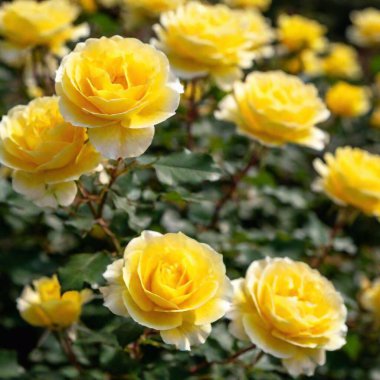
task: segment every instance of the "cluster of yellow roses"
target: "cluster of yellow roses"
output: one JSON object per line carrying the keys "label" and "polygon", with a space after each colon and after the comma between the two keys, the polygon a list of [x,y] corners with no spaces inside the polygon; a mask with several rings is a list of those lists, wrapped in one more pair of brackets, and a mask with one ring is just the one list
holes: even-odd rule
{"label": "cluster of yellow roses", "polygon": [[[328,119],[331,112],[344,117],[353,117],[367,113],[370,108],[368,90],[342,82],[335,85],[327,92],[325,105],[315,86],[282,71],[252,72],[242,82],[243,70],[251,67],[254,61],[275,53],[272,43],[276,37],[280,43],[279,54],[295,53],[298,72],[307,72],[310,63],[318,73],[349,79],[362,75],[355,50],[343,44],[327,44],[325,28],[316,22],[297,15],[280,17],[276,34],[257,10],[269,6],[269,1],[230,1],[225,5],[208,5],[193,1],[156,1],[158,13],[164,11],[154,29],[156,36],[149,45],[132,38],[115,37],[85,40],[63,58],[55,77],[56,96],[36,98],[27,105],[14,107],[0,122],[0,162],[13,169],[13,185],[15,190],[44,207],[69,206],[74,200],[77,190],[75,182],[81,175],[93,172],[103,160],[141,156],[151,144],[157,125],[175,114],[183,88],[178,78],[185,80],[211,79],[221,88],[231,92],[221,101],[215,114],[218,119],[234,122],[241,133],[265,145],[282,146],[291,143],[323,150],[328,141],[328,134],[316,126]],[[108,284],[101,289],[105,306],[118,315],[130,317],[142,325],[159,331],[163,340],[183,350],[204,342],[211,330],[211,324],[225,315],[231,320],[230,331],[237,338],[251,341],[265,352],[280,358],[291,375],[312,374],[316,366],[325,363],[325,350],[336,350],[345,343],[346,311],[342,298],[329,281],[305,264],[285,258],[259,260],[251,263],[245,278],[229,281],[221,255],[211,248],[180,233],[163,235],[147,231],[127,245],[123,258],[110,265],[104,274]],[[18,0],[0,7],[1,59],[10,64],[25,62],[35,47],[43,45],[59,56],[65,55],[65,43],[88,33],[85,25],[74,27],[72,23],[77,15],[76,8],[64,0],[46,0],[41,2]],[[343,147],[314,162],[320,178],[314,184],[338,204],[357,208],[367,214],[380,217],[380,156],[355,148]],[[33,325],[54,328],[68,327],[78,321],[82,304],[90,298],[88,292],[61,292],[57,277],[41,279],[25,289],[17,304],[24,319]],[[361,46],[380,44],[380,12],[370,9],[353,15],[353,26],[348,34]],[[317,57],[327,49],[329,53],[322,58]],[[139,8],[149,2],[139,1]],[[31,33],[24,33],[26,24]]]}
{"label": "cluster of yellow roses", "polygon": [[[104,305],[117,315],[131,318],[141,325],[159,331],[164,343],[175,345],[179,350],[190,350],[193,345],[204,343],[211,331],[211,324],[226,315],[231,320],[230,331],[236,338],[251,341],[264,351],[282,360],[285,367],[293,377],[303,373],[313,375],[316,366],[325,364],[325,350],[336,350],[345,344],[346,322],[346,310],[342,298],[330,282],[306,264],[285,258],[268,258],[253,262],[248,269],[246,277],[231,281],[227,277],[222,255],[213,250],[209,245],[200,243],[181,233],[169,233],[164,235],[146,230],[141,236],[130,241],[125,250],[124,257],[109,265],[104,275],[108,285],[100,289],[104,298]],[[77,292],[71,291],[61,295],[57,277],[45,278],[34,282],[34,290],[27,286],[18,301],[18,307],[23,318],[32,325],[54,329],[67,328],[78,321],[81,305],[88,300],[90,295],[88,291]]]}

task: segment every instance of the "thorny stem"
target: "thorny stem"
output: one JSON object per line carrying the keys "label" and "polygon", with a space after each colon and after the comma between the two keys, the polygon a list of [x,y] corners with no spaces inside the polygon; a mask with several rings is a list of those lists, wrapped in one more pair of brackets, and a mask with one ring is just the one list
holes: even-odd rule
{"label": "thorny stem", "polygon": [[188,149],[192,149],[194,144],[194,140],[192,132],[192,127],[194,122],[198,117],[198,111],[196,99],[196,95],[197,81],[193,80],[188,83],[188,86],[190,86],[190,93],[188,101],[188,109],[186,117],[186,125],[185,123],[187,134],[187,142],[186,144]]}
{"label": "thorny stem", "polygon": [[[104,232],[111,240],[117,254],[121,252],[121,246],[116,236],[109,227],[109,225],[103,216],[103,212],[107,199],[109,193],[113,185],[119,176],[127,172],[134,163],[134,161],[127,167],[119,171],[122,162],[122,158],[118,158],[116,165],[112,169],[110,173],[110,179],[108,184],[102,191],[99,196],[94,196],[90,194],[80,185],[78,187],[81,195],[85,200],[94,218],[95,223],[101,227]],[[98,206],[96,210],[93,201],[98,202]]]}
{"label": "thorny stem", "polygon": [[[255,343],[251,345],[238,351],[232,355],[225,359],[220,361],[205,361],[191,368],[190,369],[190,373],[195,373],[201,370],[211,366],[215,364],[228,364],[233,362],[242,355],[256,348],[256,347]],[[257,355],[253,362],[251,366],[253,366],[257,364],[264,354],[264,352],[260,351]]]}
{"label": "thorny stem", "polygon": [[72,343],[68,336],[66,332],[55,331],[54,334],[56,337],[63,351],[67,357],[69,361],[80,373],[83,372],[83,369],[76,357],[76,356],[72,348]]}
{"label": "thorny stem", "polygon": [[120,164],[122,163],[122,158],[119,158],[116,164],[112,170],[111,170],[109,183],[107,185],[103,190],[100,196],[100,200],[96,215],[97,219],[101,219],[103,214],[103,210],[106,203],[109,192],[119,175],[118,171],[119,171]]}
{"label": "thorny stem", "polygon": [[252,167],[258,164],[261,155],[254,152],[251,156],[246,165],[239,171],[235,174],[233,178],[230,186],[226,193],[217,202],[208,228],[215,228],[219,220],[220,214],[223,208],[230,198],[232,198],[237,189],[238,186]]}
{"label": "thorny stem", "polygon": [[[78,204],[83,203],[87,204],[94,218],[94,222],[101,227],[103,231],[111,240],[117,254],[121,253],[121,246],[116,236],[109,227],[109,223],[104,219],[103,214],[104,208],[110,191],[117,178],[126,173],[134,167],[141,169],[150,169],[156,161],[144,165],[140,165],[134,160],[125,166],[122,166],[123,162],[122,158],[119,158],[115,166],[110,171],[110,179],[108,184],[102,190],[99,195],[91,194],[78,182],[78,188],[82,199],[78,200]],[[99,207],[95,207],[97,203]]]}
{"label": "thorny stem", "polygon": [[347,214],[345,209],[340,209],[336,217],[335,223],[330,231],[327,243],[320,248],[319,254],[312,259],[310,264],[312,268],[317,268],[321,266],[325,261],[330,252],[333,247],[334,241],[337,236],[343,229],[347,221]]}

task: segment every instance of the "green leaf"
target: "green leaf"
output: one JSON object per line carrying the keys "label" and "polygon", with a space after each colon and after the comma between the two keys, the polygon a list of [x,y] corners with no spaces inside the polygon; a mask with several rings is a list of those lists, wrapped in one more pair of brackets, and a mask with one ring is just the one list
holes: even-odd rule
{"label": "green leaf", "polygon": [[192,153],[188,151],[186,151],[179,153],[175,153],[167,156],[160,159],[153,165],[156,171],[159,181],[170,186],[180,183],[189,183],[194,184],[199,183],[205,180],[214,181],[219,179],[221,172],[213,160],[212,157],[206,154],[196,153]]}
{"label": "green leaf", "polygon": [[119,343],[121,347],[124,347],[129,344],[135,341],[140,337],[144,330],[144,328],[133,321],[131,320],[127,320],[124,324],[117,328],[114,332]]}
{"label": "green leaf", "polygon": [[123,374],[127,373],[130,375],[139,370],[138,362],[130,357],[127,352],[122,350],[111,347],[103,346],[102,351],[100,355],[100,363],[102,368],[113,374]]}
{"label": "green leaf", "polygon": [[17,359],[17,355],[15,351],[5,350],[0,350],[0,375],[1,379],[7,379],[16,378],[21,374],[25,371],[24,370],[18,363]]}
{"label": "green leaf", "polygon": [[91,254],[86,253],[73,255],[69,260],[67,264],[58,271],[61,282],[62,282],[63,288],[73,290],[77,290],[83,287],[84,281],[90,284],[102,282],[102,275],[110,261],[110,260],[106,253],[102,252]]}
{"label": "green leaf", "polygon": [[344,346],[344,350],[347,354],[352,360],[356,360],[361,352],[362,346],[360,338],[356,335],[351,334],[353,335],[348,335],[346,345]]}

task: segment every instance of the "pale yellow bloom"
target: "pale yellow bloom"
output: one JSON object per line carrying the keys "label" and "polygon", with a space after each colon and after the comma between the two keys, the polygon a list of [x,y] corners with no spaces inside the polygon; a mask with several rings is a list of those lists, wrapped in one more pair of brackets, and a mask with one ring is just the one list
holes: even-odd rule
{"label": "pale yellow bloom", "polygon": [[265,20],[252,11],[232,10],[224,5],[206,5],[196,2],[190,2],[183,6],[179,7],[176,11],[168,12],[161,15],[160,24],[156,24],[154,28],[158,39],[152,42],[167,54],[173,68],[180,78],[190,79],[210,76],[222,89],[229,89],[234,81],[242,76],[242,68],[249,68],[258,51],[272,40],[273,34],[271,30],[266,24]]}
{"label": "pale yellow bloom", "polygon": [[22,318],[32,326],[43,327],[51,329],[60,329],[69,327],[78,322],[82,309],[82,305],[90,300],[92,296],[92,292],[86,289],[80,292],[76,291],[68,291],[62,294],[60,284],[55,274],[52,278],[43,277],[33,282],[33,288],[29,286],[25,287],[21,295],[17,300],[17,306]]}
{"label": "pale yellow bloom", "polygon": [[156,16],[163,12],[168,12],[166,11],[174,10],[178,7],[186,2],[186,0],[124,0],[124,2],[132,11],[137,9],[152,16]]}
{"label": "pale yellow bloom", "polygon": [[373,315],[374,320],[377,326],[380,326],[380,278],[376,278],[373,282],[368,281],[368,279],[364,280],[362,284],[362,290],[359,299],[362,306]]}
{"label": "pale yellow bloom", "polygon": [[346,78],[350,78],[354,79],[360,77],[362,73],[361,66],[360,66],[358,54],[354,48],[348,45],[341,43],[334,43],[330,45],[330,50],[328,54],[323,60],[323,70],[326,75],[334,77]]}
{"label": "pale yellow bloom", "polygon": [[314,189],[318,191],[323,191],[334,201],[339,205],[344,206],[352,206],[369,215],[380,216],[380,156],[357,148],[343,147],[336,150],[335,154],[328,153],[324,155],[325,163],[318,159],[314,160],[314,166],[320,177],[314,184]]}
{"label": "pale yellow bloom", "polygon": [[100,289],[104,297],[104,305],[117,315],[133,318],[139,324],[159,331],[164,342],[174,345],[181,350],[190,350],[192,345],[204,343],[211,330],[211,324],[222,317],[226,312],[229,306],[230,282],[226,276],[222,256],[213,250],[210,246],[200,243],[180,233],[171,233],[163,235],[156,232],[144,231],[141,236],[132,240],[126,248],[123,259],[118,260],[109,265],[104,275],[109,285]]}
{"label": "pale yellow bloom", "polygon": [[225,0],[225,3],[232,7],[253,8],[258,9],[263,11],[269,8],[270,4],[271,4],[271,0]]}
{"label": "pale yellow bloom", "polygon": [[89,34],[89,29],[87,24],[82,24],[78,26],[73,26],[73,23],[77,17],[79,12],[77,7],[73,5],[67,0],[47,0],[40,2],[32,0],[15,0],[17,1],[3,3],[0,9],[0,34],[4,39],[0,44],[0,58],[8,64],[18,66],[24,59],[30,49],[39,46],[47,47],[52,53],[61,56],[67,53],[67,49],[65,45],[68,41],[74,41]]}
{"label": "pale yellow bloom", "polygon": [[351,18],[353,25],[347,30],[348,37],[351,41],[360,46],[376,46],[380,44],[380,10],[373,8],[367,8],[360,11],[353,11],[351,14]]}
{"label": "pale yellow bloom", "polygon": [[57,97],[44,97],[35,99],[25,106],[17,106],[10,110],[7,115],[2,118],[0,125],[0,162],[14,170],[13,179],[13,186],[15,190],[34,201],[37,205],[55,207],[59,205],[68,206],[74,200],[77,189],[74,181],[83,174],[91,172],[99,165],[100,156],[88,142],[87,132],[83,129],[79,129],[64,121],[59,111]]}
{"label": "pale yellow bloom", "polygon": [[368,112],[370,108],[370,94],[368,88],[361,86],[352,85],[345,82],[339,82],[329,88],[326,94],[326,104],[331,112],[336,115],[349,118],[362,116]]}
{"label": "pale yellow bloom", "polygon": [[232,320],[229,331],[238,339],[249,340],[265,352],[281,359],[288,372],[293,376],[304,374],[311,376],[317,365],[325,364],[325,351],[337,350],[345,344],[346,324],[346,310],[341,295],[335,290],[333,285],[317,271],[312,269],[304,263],[292,261],[288,258],[267,258],[263,260],[255,261],[249,267],[245,278],[238,279],[233,281],[234,292],[232,308],[227,317]]}
{"label": "pale yellow bloom", "polygon": [[279,71],[270,72],[253,72],[247,76],[245,82],[235,82],[233,94],[226,96],[219,105],[219,109],[216,113],[217,118],[233,122],[237,125],[239,132],[266,145],[277,146],[292,143],[308,146],[320,150],[324,148],[328,136],[315,125],[328,119],[329,113],[323,102],[318,96],[318,91],[314,85],[303,83],[298,77]]}
{"label": "pale yellow bloom", "polygon": [[327,41],[324,36],[327,31],[325,27],[316,21],[299,15],[288,15],[282,14],[278,20],[278,40],[288,51],[295,52],[305,49],[317,51],[323,51],[327,45]]}
{"label": "pale yellow bloom", "polygon": [[59,105],[64,118],[69,122],[78,127],[88,128],[89,139],[96,148],[106,157],[115,159],[119,157],[136,157],[144,153],[151,143],[153,139],[156,124],[163,122],[174,114],[178,106],[182,87],[179,82],[170,71],[169,63],[165,55],[151,46],[143,43],[136,39],[116,36],[109,38],[91,39],[77,45],[74,51],[64,58],[56,75],[56,90],[60,98]]}

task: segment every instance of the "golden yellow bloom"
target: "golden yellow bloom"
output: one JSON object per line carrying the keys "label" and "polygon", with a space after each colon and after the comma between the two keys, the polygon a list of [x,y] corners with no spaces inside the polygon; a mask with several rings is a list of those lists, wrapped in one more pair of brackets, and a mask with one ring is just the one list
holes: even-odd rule
{"label": "golden yellow bloom", "polygon": [[288,258],[267,258],[263,260],[255,261],[250,265],[245,278],[238,279],[233,281],[234,292],[232,308],[228,315],[232,322],[230,326],[230,332],[236,337],[243,340],[250,340],[265,352],[282,359],[283,364],[293,377],[302,374],[313,375],[316,365],[323,365],[325,361],[325,351],[336,350],[345,345],[345,335],[347,328],[345,324],[346,316],[346,310],[341,295],[335,290],[333,285],[318,272],[302,262],[295,262]]}
{"label": "golden yellow bloom", "polygon": [[243,68],[249,68],[256,55],[256,50],[261,48],[270,42],[273,36],[272,32],[266,24],[264,19],[252,11],[232,10],[224,5],[206,5],[196,2],[190,2],[183,6],[179,7],[176,11],[168,12],[161,15],[160,23],[153,26],[159,40],[152,40],[156,46],[167,54],[173,68],[180,78],[189,79],[210,76],[222,89],[229,89],[235,80],[241,77]]}
{"label": "golden yellow bloom", "polygon": [[51,329],[59,329],[66,328],[78,322],[81,313],[82,305],[90,300],[92,296],[92,292],[87,289],[80,292],[76,291],[68,291],[62,294],[60,284],[55,274],[52,278],[43,277],[33,282],[34,289],[29,286],[25,287],[21,295],[17,300],[17,306],[22,318],[28,323],[33,326],[43,327]]}
{"label": "golden yellow bloom", "polygon": [[136,9],[153,16],[156,16],[163,12],[166,12],[175,9],[186,2],[186,0],[124,0],[124,2],[131,10]]}
{"label": "golden yellow bloom", "polygon": [[366,114],[370,108],[370,95],[369,90],[365,87],[353,85],[345,82],[339,82],[329,88],[326,94],[326,102],[329,109],[332,113],[339,116],[351,118],[360,116]]}
{"label": "golden yellow bloom", "polygon": [[367,8],[360,11],[353,11],[351,14],[351,18],[353,25],[347,30],[348,37],[351,41],[360,46],[376,46],[380,44],[380,10],[373,8]]}
{"label": "golden yellow bloom", "polygon": [[278,36],[279,42],[291,52],[296,52],[304,49],[308,49],[316,51],[320,51],[324,50],[327,44],[327,41],[324,36],[327,31],[325,27],[316,21],[299,15],[284,15],[279,16],[278,23]]}
{"label": "golden yellow bloom", "polygon": [[151,143],[154,135],[154,126],[164,121],[173,115],[178,106],[182,87],[179,82],[170,71],[169,63],[165,55],[149,45],[132,38],[123,38],[119,36],[109,38],[91,39],[77,45],[74,51],[64,58],[56,75],[56,90],[60,98],[59,105],[65,120],[78,127],[89,128],[88,132],[89,138],[93,145],[106,157],[115,159],[119,157],[136,157],[144,153]]}
{"label": "golden yellow bloom", "polygon": [[360,302],[364,309],[372,313],[375,322],[377,326],[380,326],[380,278],[376,278],[372,283],[367,279],[364,280],[362,284],[362,290],[359,298]]}
{"label": "golden yellow bloom", "polygon": [[320,177],[314,184],[314,189],[318,191],[323,191],[334,201],[339,205],[344,206],[352,206],[369,215],[380,216],[380,156],[368,152],[358,148],[345,147],[336,149],[335,155],[328,153],[324,155],[325,163],[318,159],[314,160],[314,166]]}
{"label": "golden yellow bloom", "polygon": [[380,105],[376,106],[372,113],[370,121],[371,126],[376,128],[380,128]]}
{"label": "golden yellow bloom", "polygon": [[13,65],[20,65],[19,61],[24,59],[29,49],[38,46],[42,46],[46,47],[54,54],[61,56],[67,53],[66,42],[78,40],[80,38],[89,34],[89,29],[87,24],[82,24],[78,26],[71,25],[78,16],[78,8],[70,3],[68,0],[48,0],[40,2],[33,0],[15,0],[17,1],[3,3],[0,9],[0,34],[4,39],[0,44],[0,58],[8,64]]}
{"label": "golden yellow bloom", "polygon": [[78,179],[82,174],[92,172],[100,162],[100,156],[87,141],[87,134],[85,130],[77,128],[64,121],[59,111],[57,97],[44,97],[35,99],[25,106],[17,106],[10,110],[0,123],[0,162],[5,165],[15,170],[13,176],[13,186],[15,190],[33,200],[37,205],[55,207],[59,204],[65,206],[71,204],[75,197],[77,189],[74,180]]}
{"label": "golden yellow bloom", "polygon": [[211,330],[211,323],[221,318],[226,312],[229,305],[228,298],[231,284],[226,276],[222,256],[216,252],[208,245],[199,243],[181,233],[169,233],[164,235],[146,230],[141,236],[132,240],[125,249],[124,258],[116,261],[108,267],[104,275],[110,285],[101,288],[104,298],[104,305],[110,309],[114,314],[132,318],[143,326],[159,330],[162,338],[166,343],[175,345],[181,350],[190,350],[192,345],[204,343]]}
{"label": "golden yellow bloom", "polygon": [[269,8],[270,4],[271,4],[271,0],[225,0],[226,4],[232,7],[253,8],[255,8],[263,11]]}
{"label": "golden yellow bloom", "polygon": [[323,60],[323,70],[326,75],[334,77],[346,78],[350,78],[354,79],[360,77],[362,73],[361,66],[360,66],[358,54],[354,48],[348,45],[341,43],[335,43],[331,45],[329,53]]}
{"label": "golden yellow bloom", "polygon": [[266,145],[275,146],[291,143],[308,146],[319,150],[323,149],[328,136],[314,125],[328,119],[329,113],[323,102],[318,96],[317,88],[313,85],[303,83],[299,78],[280,71],[271,72],[253,72],[247,76],[245,82],[235,82],[234,87],[234,92],[223,99],[216,114],[217,118],[233,122],[237,125],[239,132]]}

